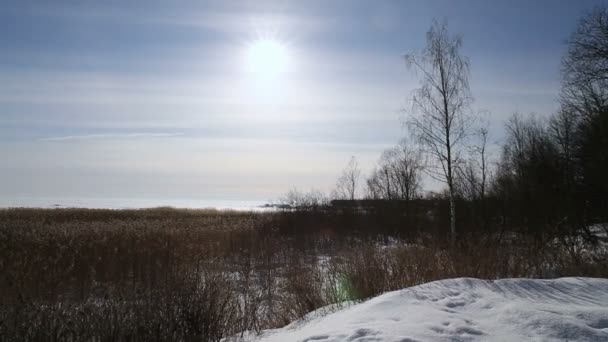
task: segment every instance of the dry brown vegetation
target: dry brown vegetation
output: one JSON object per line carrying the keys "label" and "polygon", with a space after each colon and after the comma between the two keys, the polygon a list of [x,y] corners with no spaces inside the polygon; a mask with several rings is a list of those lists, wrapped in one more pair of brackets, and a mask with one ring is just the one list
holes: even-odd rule
{"label": "dry brown vegetation", "polygon": [[0,340],[91,341],[129,340],[134,341],[217,341],[227,337],[238,338],[242,332],[282,326],[326,305],[364,299],[381,293],[438,279],[463,276],[484,278],[517,277],[549,277],[569,275],[608,276],[605,253],[588,257],[592,244],[567,249],[573,245],[550,238],[542,241],[513,233],[496,235],[475,232],[461,238],[455,247],[439,237],[446,233],[433,228],[433,220],[417,216],[409,223],[429,227],[423,231],[413,229],[404,218],[391,212],[378,214],[328,210],[320,211],[257,213],[160,208],[147,210],[15,209],[0,210]]}

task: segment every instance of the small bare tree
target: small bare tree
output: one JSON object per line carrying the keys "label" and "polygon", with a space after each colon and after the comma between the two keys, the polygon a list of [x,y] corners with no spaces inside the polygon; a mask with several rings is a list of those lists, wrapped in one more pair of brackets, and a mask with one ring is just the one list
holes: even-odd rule
{"label": "small bare tree", "polygon": [[417,149],[412,148],[404,139],[398,145],[383,152],[376,168],[367,181],[368,191],[368,197],[375,199],[396,199],[409,200],[417,198],[419,196],[421,172],[423,168],[423,162],[421,152]]}
{"label": "small bare tree", "polygon": [[487,144],[489,132],[488,127],[488,123],[484,122],[474,131],[472,135],[474,139],[471,143],[469,149],[469,159],[457,166],[460,192],[463,196],[472,200],[478,199],[483,201],[486,195],[489,173],[489,157]]}
{"label": "small bare tree", "polygon": [[395,185],[393,181],[392,171],[390,165],[393,158],[393,150],[385,150],[381,155],[377,165],[367,181],[367,185],[368,197],[375,199],[396,199],[396,192]]}
{"label": "small bare tree", "polygon": [[332,197],[339,199],[345,199],[354,200],[356,197],[357,188],[359,181],[361,171],[356,158],[352,156],[349,162],[342,172],[341,176],[338,179],[334,193]]}
{"label": "small bare tree", "polygon": [[394,159],[391,165],[392,172],[399,196],[401,199],[410,200],[418,197],[420,186],[420,174],[423,168],[422,156],[420,150],[412,148],[407,142],[406,140],[402,140],[399,145],[394,148]]}
{"label": "small bare tree", "polygon": [[570,107],[564,106],[549,119],[549,133],[556,144],[558,151],[565,178],[565,186],[568,193],[572,190],[576,180],[575,170],[576,160],[575,156],[576,132],[579,122],[579,117],[574,113],[568,110],[566,110]]}
{"label": "small bare tree", "polygon": [[450,37],[446,22],[440,23],[435,21],[427,34],[427,45],[420,54],[409,54],[405,56],[407,66],[421,74],[421,87],[414,91],[412,100],[413,106],[412,114],[408,121],[408,125],[412,132],[418,139],[425,152],[431,157],[432,164],[427,169],[429,175],[447,185],[450,205],[450,226],[452,241],[456,238],[456,211],[455,198],[456,194],[455,177],[456,166],[460,161],[460,154],[462,142],[466,135],[469,118],[468,111],[471,100],[468,78],[469,74],[469,61],[459,53],[463,41],[459,36]]}

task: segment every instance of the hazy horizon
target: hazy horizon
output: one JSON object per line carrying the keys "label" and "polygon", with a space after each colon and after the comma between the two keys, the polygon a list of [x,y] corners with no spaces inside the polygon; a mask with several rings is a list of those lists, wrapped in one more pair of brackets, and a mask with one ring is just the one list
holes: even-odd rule
{"label": "hazy horizon", "polygon": [[115,209],[133,209],[150,208],[169,207],[183,209],[211,209],[226,210],[249,211],[264,211],[271,210],[274,208],[263,206],[270,203],[272,201],[243,200],[235,198],[233,199],[211,199],[189,198],[138,198],[128,197],[122,198],[110,197],[106,198],[100,197],[30,197],[4,198],[0,197],[0,208],[46,208],[50,209],[69,208]]}
{"label": "hazy horizon", "polygon": [[[397,143],[405,133],[401,123],[411,91],[419,85],[416,77],[404,67],[403,54],[422,50],[432,19],[448,19],[450,32],[464,36],[463,54],[471,60],[472,111],[490,110],[490,143],[495,146],[502,141],[504,120],[514,112],[547,116],[559,109],[560,61],[566,50],[566,42],[582,14],[604,1],[569,2],[539,1],[402,1],[267,1],[251,2],[187,1],[77,2],[7,1],[0,5],[0,135],[0,202],[34,206],[40,203],[82,202],[99,203],[111,198],[171,205],[175,203],[220,202],[265,203],[293,188],[329,192],[351,156],[357,156],[365,176],[384,149]],[[437,185],[427,180],[425,189],[435,189]]]}

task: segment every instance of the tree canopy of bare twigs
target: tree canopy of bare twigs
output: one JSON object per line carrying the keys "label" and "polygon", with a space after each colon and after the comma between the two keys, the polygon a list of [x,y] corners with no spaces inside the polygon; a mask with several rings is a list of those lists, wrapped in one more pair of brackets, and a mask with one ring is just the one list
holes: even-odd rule
{"label": "tree canopy of bare twigs", "polygon": [[489,136],[488,123],[484,122],[472,133],[473,140],[468,149],[468,159],[457,165],[458,186],[460,195],[470,200],[481,200],[485,199],[490,169],[489,171],[490,164],[489,160],[488,141]]}
{"label": "tree canopy of bare twigs", "polygon": [[398,199],[409,200],[417,198],[420,194],[421,176],[421,172],[423,169],[423,158],[420,150],[413,147],[403,139],[398,145],[383,152],[377,165],[371,175],[367,180],[367,185],[368,197],[375,199]]}
{"label": "tree canopy of bare twigs", "polygon": [[562,62],[562,110],[552,123],[555,136],[558,141],[562,159],[567,162],[565,166],[569,177],[569,189],[576,182],[580,188],[577,193],[584,193],[589,198],[585,199],[587,215],[595,220],[605,220],[608,212],[608,202],[605,197],[608,192],[608,180],[606,173],[608,164],[608,6],[596,8],[582,17],[576,29],[568,41],[568,51]]}
{"label": "tree canopy of bare twigs", "polygon": [[332,197],[336,199],[343,199],[354,200],[356,197],[357,189],[359,182],[361,171],[357,160],[353,155],[347,165],[342,172],[341,176],[339,177]]}
{"label": "tree canopy of bare twigs", "polygon": [[562,62],[562,73],[563,79],[562,100],[567,106],[571,107],[579,114],[583,114],[608,106],[608,7],[598,7],[581,19],[577,28],[568,41],[568,51]]}
{"label": "tree canopy of bare twigs", "polygon": [[432,163],[428,169],[429,175],[447,185],[448,189],[450,205],[450,228],[453,239],[456,233],[455,182],[455,176],[456,165],[460,162],[462,145],[465,138],[470,121],[468,112],[471,99],[469,87],[469,63],[467,58],[461,55],[462,39],[458,36],[451,36],[448,31],[447,22],[439,22],[435,21],[427,34],[427,45],[420,54],[409,54],[404,56],[407,66],[417,72],[421,78],[421,87],[414,91],[412,99],[412,114],[408,120],[408,126],[412,132],[418,139],[425,152],[429,155]]}
{"label": "tree canopy of bare twigs", "polygon": [[306,192],[305,191],[301,191],[296,188],[291,188],[285,195],[278,199],[278,205],[287,208],[304,210],[309,209],[313,209],[324,206],[329,204],[329,200],[326,195],[322,192],[316,189],[312,189]]}

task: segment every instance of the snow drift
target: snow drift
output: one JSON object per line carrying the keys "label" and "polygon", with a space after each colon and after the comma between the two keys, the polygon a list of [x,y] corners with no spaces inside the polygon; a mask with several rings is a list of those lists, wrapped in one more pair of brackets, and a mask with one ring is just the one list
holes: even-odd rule
{"label": "snow drift", "polygon": [[507,279],[493,281],[465,278],[438,281],[384,294],[363,303],[355,305],[322,317],[312,314],[309,319],[297,322],[281,329],[266,331],[250,340],[262,342],[312,341],[319,342],[342,341],[396,341],[400,342],[431,341],[608,341],[608,279],[578,278],[565,278],[553,280]]}

